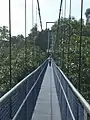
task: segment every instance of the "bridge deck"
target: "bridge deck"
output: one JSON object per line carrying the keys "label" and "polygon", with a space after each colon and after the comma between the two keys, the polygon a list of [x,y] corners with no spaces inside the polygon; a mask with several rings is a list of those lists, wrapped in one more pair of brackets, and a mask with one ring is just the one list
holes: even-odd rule
{"label": "bridge deck", "polygon": [[37,101],[34,111],[32,118],[32,120],[59,120],[61,119],[60,110],[58,102],[58,98],[57,97],[55,85],[54,81],[53,70],[52,66],[50,67],[48,66],[45,74],[43,82],[41,88]]}

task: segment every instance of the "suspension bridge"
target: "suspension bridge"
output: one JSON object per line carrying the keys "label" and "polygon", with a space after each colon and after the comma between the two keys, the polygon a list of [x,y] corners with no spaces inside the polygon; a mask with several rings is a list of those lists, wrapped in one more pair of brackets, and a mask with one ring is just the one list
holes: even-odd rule
{"label": "suspension bridge", "polygon": [[[10,51],[10,90],[0,98],[0,120],[90,120],[90,106],[89,104],[80,93],[81,73],[81,53],[82,33],[82,20],[83,4],[83,0],[81,0],[81,30],[80,39],[80,43],[79,70],[79,90],[77,90],[71,82],[66,76],[61,69],[56,64],[56,63],[53,58],[52,59],[54,49],[55,43],[51,42],[53,43],[51,52],[49,53],[50,48],[49,41],[49,36],[48,39],[48,58],[35,70],[31,73],[30,73],[18,83],[13,87],[12,86],[12,72],[11,59],[12,61],[11,54],[11,4],[10,0],[9,1],[9,25]],[[25,62],[27,67],[27,61],[26,57],[27,53],[26,47],[27,49],[26,40],[26,0],[25,1]],[[59,27],[61,15],[63,0],[61,0],[60,5],[58,24],[57,31],[56,42],[58,39]],[[42,29],[42,23],[40,9],[39,0],[37,0],[38,10],[40,21],[41,31]],[[71,18],[71,0],[70,1],[70,6],[69,21]],[[71,39],[69,35],[69,40]],[[69,58],[69,53],[68,55],[68,60]],[[52,36],[50,32],[51,37],[52,39]],[[69,25],[69,29],[70,31],[70,27]],[[69,47],[68,50],[69,52]]]}

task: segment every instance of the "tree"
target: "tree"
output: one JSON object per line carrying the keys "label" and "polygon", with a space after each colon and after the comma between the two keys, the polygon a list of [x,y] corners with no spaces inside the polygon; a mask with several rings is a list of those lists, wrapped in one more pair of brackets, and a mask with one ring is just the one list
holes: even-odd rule
{"label": "tree", "polygon": [[88,8],[87,10],[86,8],[85,16],[86,14],[87,21],[86,22],[87,24],[90,23],[90,8]]}
{"label": "tree", "polygon": [[[67,18],[61,18],[60,23],[58,35],[57,40],[56,38],[57,32],[56,34],[57,26],[57,22],[52,26],[53,34],[55,42],[54,51],[54,57],[57,63],[68,77],[76,88],[78,88],[78,78],[79,62],[79,51],[80,35],[80,19],[78,22],[75,18],[71,18],[70,23],[69,25],[69,19]],[[90,39],[89,35],[90,31],[90,26],[89,24],[85,25],[83,20],[83,29],[82,46],[82,60],[81,81],[81,92],[86,99],[90,101],[90,91],[89,93],[90,87],[90,80],[89,82],[90,76],[89,74],[90,70],[90,61],[89,63],[90,57],[90,48],[89,50],[90,44]],[[68,41],[70,36],[70,44]],[[69,55],[69,62],[68,59],[68,53]],[[69,54],[68,51],[68,47],[69,49]],[[69,69],[68,71],[68,67],[69,65]],[[70,29],[70,33],[69,31]]]}
{"label": "tree", "polygon": [[[23,35],[12,36],[11,41],[11,62],[12,68],[11,72],[12,76],[12,86],[13,86],[19,82],[21,80],[28,74],[31,72],[40,65],[41,62],[45,59],[46,55],[46,53],[42,51],[38,45],[34,46],[36,47],[36,56],[32,56],[34,55],[33,45],[34,43],[31,36],[33,35],[33,38],[37,39],[37,33],[39,33],[39,31],[37,31],[36,25],[34,28],[32,28],[31,32],[28,37],[27,35],[26,42],[26,58],[27,66],[25,66],[25,39]],[[10,78],[10,72],[9,74],[10,69],[8,68],[10,68],[9,49],[9,42],[4,40],[0,40],[0,92],[4,92],[4,93],[9,90]],[[7,38],[8,34],[8,28],[6,27],[0,27],[1,32],[0,39],[2,35],[2,38]]]}

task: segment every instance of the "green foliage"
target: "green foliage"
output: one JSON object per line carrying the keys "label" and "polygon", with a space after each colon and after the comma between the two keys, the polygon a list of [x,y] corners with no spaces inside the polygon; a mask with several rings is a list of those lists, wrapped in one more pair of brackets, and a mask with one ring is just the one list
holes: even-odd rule
{"label": "green foliage", "polygon": [[[11,69],[12,82],[12,86],[14,86],[16,84],[28,74],[38,67],[43,60],[44,62],[45,56],[46,58],[46,53],[43,51],[41,49],[37,44],[35,44],[37,40],[38,33],[41,34],[39,33],[41,32],[37,31],[37,27],[36,24],[34,28],[32,28],[31,32],[26,39],[26,46],[25,43],[25,39],[23,35],[12,36],[11,41],[11,65],[12,71]],[[9,35],[8,28],[5,26],[1,27],[0,28],[0,59],[0,93],[8,91],[10,86],[10,68],[9,49]],[[25,57],[26,56],[26,64],[25,61]],[[25,55],[25,51],[26,51],[26,55]]]}
{"label": "green foliage", "polygon": [[88,8],[85,13],[85,14],[87,18],[90,13],[90,8]]}
{"label": "green foliage", "polygon": [[[35,25],[31,30],[29,35],[27,36],[26,41],[26,46],[25,43],[25,39],[23,35],[12,36],[11,44],[12,54],[12,62],[11,60],[12,66],[12,86],[13,86],[19,82],[22,79],[29,73],[38,67],[47,56],[46,49],[47,51],[48,39],[47,30],[44,30],[40,32],[37,30],[37,26]],[[79,65],[79,55],[80,35],[80,19],[78,22],[73,16],[70,20],[66,18],[61,18],[60,23],[57,39],[56,40],[57,28],[57,20],[56,22],[52,27],[53,36],[54,42],[53,40],[54,46],[54,52],[53,56],[55,60],[57,63],[68,77],[78,90],[79,77],[78,79]],[[88,24],[84,24],[84,19],[83,21],[83,28],[82,47],[82,59],[81,78],[81,92],[83,96],[88,100],[86,101],[90,101],[90,25]],[[10,75],[9,71],[10,66],[9,57],[9,44],[8,29],[5,25],[4,27],[0,27],[0,91],[7,91],[9,88],[9,83]],[[26,52],[26,64],[25,61],[25,50]],[[50,46],[52,41],[50,39]]]}
{"label": "green foliage", "polygon": [[[56,36],[57,22],[52,26],[53,34],[54,34],[55,44],[55,52],[54,57],[57,62],[57,63],[68,77],[78,90],[79,76],[78,78],[79,68],[79,54],[80,36],[80,19],[78,22],[75,18],[71,18],[70,21],[66,18],[61,18],[59,29],[58,37],[56,40]],[[90,100],[90,68],[90,37],[90,26],[89,24],[85,25],[83,20],[83,29],[82,46],[82,61],[81,66],[82,64],[81,71],[81,92],[83,96],[88,100],[86,101]]]}

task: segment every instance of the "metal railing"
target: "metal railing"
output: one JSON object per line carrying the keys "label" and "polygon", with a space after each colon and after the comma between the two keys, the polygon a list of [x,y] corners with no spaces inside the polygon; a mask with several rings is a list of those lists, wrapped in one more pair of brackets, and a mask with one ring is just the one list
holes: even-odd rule
{"label": "metal railing", "polygon": [[90,120],[90,106],[87,102],[82,96],[76,89],[68,79],[57,65],[53,62],[53,67],[55,82],[57,94],[60,108],[62,120]]}
{"label": "metal railing", "polygon": [[36,102],[40,89],[43,78],[48,64],[48,60],[47,60],[33,72],[26,77],[14,87],[2,97],[0,99],[0,120],[30,120],[32,116]]}

